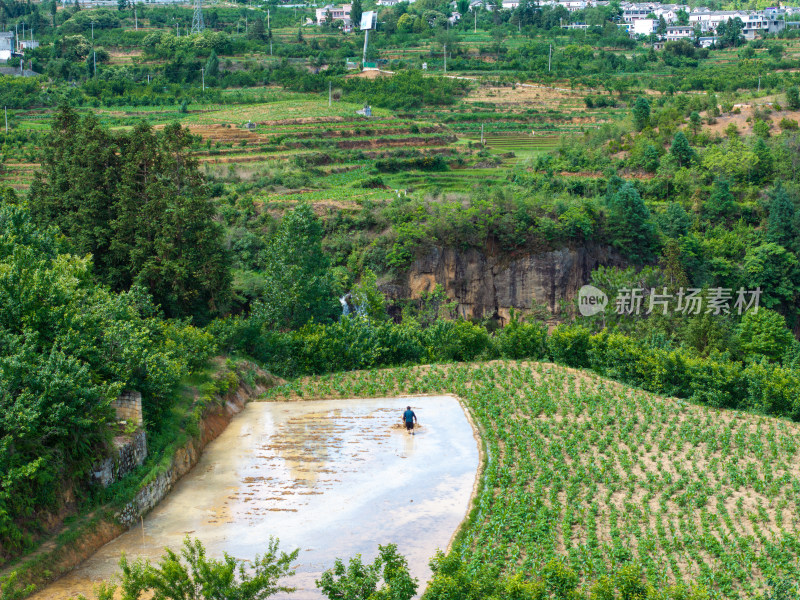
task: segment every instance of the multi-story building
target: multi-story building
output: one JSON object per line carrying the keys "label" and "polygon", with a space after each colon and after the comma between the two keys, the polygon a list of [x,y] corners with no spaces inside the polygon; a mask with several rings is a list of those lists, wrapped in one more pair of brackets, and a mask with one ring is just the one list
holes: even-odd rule
{"label": "multi-story building", "polygon": [[655,11],[659,5],[658,4],[644,3],[632,3],[623,6],[623,11],[622,20],[626,23],[632,23],[638,20],[646,19],[649,14],[655,14]]}
{"label": "multi-story building", "polygon": [[352,4],[344,4],[338,7],[331,4],[329,4],[321,8],[316,8],[316,20],[318,25],[324,25],[330,13],[331,20],[340,20],[344,22],[345,27],[351,27],[351,21],[350,17]]}
{"label": "multi-story building", "polygon": [[691,39],[695,29],[691,26],[669,25],[666,30],[666,41],[677,41],[683,39]]}

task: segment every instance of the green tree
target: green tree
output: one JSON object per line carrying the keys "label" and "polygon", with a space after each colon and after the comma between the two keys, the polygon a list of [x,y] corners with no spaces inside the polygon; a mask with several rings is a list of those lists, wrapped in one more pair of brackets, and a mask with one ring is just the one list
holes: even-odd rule
{"label": "green tree", "polygon": [[284,216],[267,249],[264,267],[265,288],[264,297],[255,304],[253,311],[254,319],[267,327],[281,329],[296,329],[312,319],[318,322],[330,321],[340,313],[340,306],[336,296],[338,291],[329,268],[329,261],[322,247],[323,230],[322,225],[309,205],[301,204]]}
{"label": "green tree", "polygon": [[333,568],[324,572],[320,579],[316,581],[316,586],[321,589],[324,596],[331,600],[410,600],[417,591],[418,581],[409,574],[406,559],[397,553],[396,545],[390,544],[385,546],[379,546],[379,553],[372,564],[363,564],[360,555],[351,558],[347,567],[341,559],[336,559]]}
{"label": "green tree", "polygon": [[361,18],[363,11],[362,4],[361,0],[354,0],[351,4],[351,8],[350,17],[355,31],[359,31]]}
{"label": "green tree", "polygon": [[658,23],[657,27],[656,32],[659,36],[665,36],[667,28],[667,24],[665,19],[663,15],[658,16]]}
{"label": "green tree", "polygon": [[689,280],[681,263],[681,252],[679,242],[675,239],[668,239],[665,245],[663,256],[661,260],[661,265],[665,280],[669,283],[672,288],[688,287]]}
{"label": "green tree", "polygon": [[213,48],[205,64],[205,75],[209,77],[214,77],[218,76],[219,72],[219,61],[216,53]]}
{"label": "green tree", "polygon": [[699,112],[693,111],[690,115],[689,120],[689,124],[690,128],[696,137],[701,128],[702,124],[701,118]]}
{"label": "green tree", "polygon": [[655,240],[655,230],[650,218],[650,214],[635,187],[630,183],[624,183],[609,201],[609,222],[608,227],[612,244],[635,262],[643,262],[651,258]]}
{"label": "green tree", "polygon": [[800,89],[796,86],[792,86],[786,90],[786,103],[787,107],[791,110],[800,110]]}
{"label": "green tree", "polygon": [[657,171],[660,164],[660,154],[658,148],[652,144],[647,144],[643,152],[642,166],[645,171],[650,173],[654,173]]}
{"label": "green tree", "polygon": [[670,152],[678,162],[679,167],[688,166],[696,154],[689,144],[688,140],[682,131],[678,131],[675,135],[670,150]]}
{"label": "green tree", "polygon": [[213,30],[215,29],[219,21],[219,15],[216,9],[212,9],[205,14],[205,23],[207,27]]}
{"label": "green tree", "polygon": [[677,11],[676,16],[678,25],[683,26],[687,26],[689,23],[689,14],[685,10],[681,9]]}
{"label": "green tree", "polygon": [[719,40],[719,44],[724,47],[737,47],[744,43],[744,38],[742,34],[744,24],[738,16],[734,18],[729,18],[726,22],[720,23],[717,29],[717,36]]}
{"label": "green tree", "polygon": [[96,269],[104,277],[113,267],[109,251],[112,237],[111,223],[114,217],[113,203],[122,158],[114,139],[91,113],[81,117],[69,107],[63,106],[58,110],[51,124],[51,131],[43,148],[40,170],[35,174],[29,193],[29,203],[32,218],[39,227],[46,228],[55,225],[68,241],[68,248],[77,255],[93,254]]}
{"label": "green tree", "polygon": [[[243,561],[224,553],[222,561],[207,557],[206,550],[199,539],[191,540],[187,535],[179,555],[168,548],[156,566],[140,559],[130,563],[124,554],[120,560],[120,586],[124,598],[134,600],[146,594],[150,597],[174,600],[263,600],[278,593],[291,593],[296,589],[278,584],[281,578],[294,575],[291,565],[299,553],[298,548],[289,554],[278,552],[279,541],[270,537],[267,552],[251,561]],[[113,595],[115,585],[106,590]]]}
{"label": "green tree", "polygon": [[771,150],[763,138],[759,136],[753,146],[753,151],[757,159],[752,166],[750,174],[750,179],[756,183],[762,183],[767,181],[772,177],[774,170],[774,163]]}
{"label": "green tree", "polygon": [[715,181],[710,195],[707,201],[703,204],[702,209],[704,215],[713,220],[724,220],[732,216],[736,210],[735,198],[730,190],[730,185],[728,180],[724,178],[720,178]]}
{"label": "green tree", "polygon": [[788,349],[793,339],[791,332],[787,329],[784,317],[780,314],[768,309],[760,308],[756,311],[752,310],[747,311],[741,321],[738,332],[739,347],[745,359],[752,357],[756,358],[765,357],[771,360],[780,360]]}
{"label": "green tree", "polygon": [[665,209],[659,216],[657,220],[661,230],[667,237],[674,238],[678,238],[687,234],[692,224],[692,219],[680,203],[674,202],[670,202]]}
{"label": "green tree", "polygon": [[266,36],[265,27],[263,18],[257,17],[253,25],[248,32],[248,37],[253,40],[260,41],[266,41]]}
{"label": "green tree", "polygon": [[785,248],[791,249],[797,241],[798,231],[797,232],[796,213],[794,203],[781,183],[779,181],[772,192],[769,207],[769,217],[767,231],[768,240],[781,245]]}
{"label": "green tree", "polygon": [[361,312],[371,318],[377,320],[385,320],[388,316],[386,310],[386,303],[384,294],[378,289],[377,282],[377,276],[368,268],[362,273],[360,282],[353,289],[351,293],[352,303]]}
{"label": "green tree", "polygon": [[57,115],[42,157],[42,170],[31,187],[29,201],[33,217],[41,227],[55,225],[66,238],[71,250],[80,254],[92,254],[98,276],[115,290],[125,290],[136,284],[144,286],[170,317],[194,316],[202,321],[225,310],[231,295],[231,278],[228,255],[223,246],[222,231],[215,219],[216,212],[190,150],[192,139],[188,131],[175,124],[168,126],[158,135],[146,124],[138,124],[131,133],[113,137],[90,115],[79,117],[72,109],[64,108]]}
{"label": "green tree", "polygon": [[782,246],[773,242],[768,242],[747,249],[742,266],[742,281],[746,282],[749,289],[760,287],[762,291],[761,304],[768,308],[775,308],[782,304],[786,306],[793,306],[800,291],[800,269],[796,256]]}
{"label": "green tree", "polygon": [[207,187],[189,150],[192,140],[188,131],[177,124],[169,124],[159,136],[146,124],[138,124],[131,134],[122,139],[120,150],[125,159],[120,174],[115,206],[114,237],[111,250],[119,266],[112,276],[117,288],[125,289],[134,283],[144,286],[168,316],[182,317],[193,315],[202,322],[214,315],[224,312],[231,298],[230,258],[224,247],[222,227],[215,221],[216,210],[209,197]]}
{"label": "green tree", "polygon": [[770,137],[770,124],[758,118],[753,124],[753,132],[756,136],[762,140]]}
{"label": "green tree", "polygon": [[634,124],[638,132],[641,131],[649,125],[650,117],[650,105],[648,100],[644,97],[639,97],[634,104],[633,111]]}

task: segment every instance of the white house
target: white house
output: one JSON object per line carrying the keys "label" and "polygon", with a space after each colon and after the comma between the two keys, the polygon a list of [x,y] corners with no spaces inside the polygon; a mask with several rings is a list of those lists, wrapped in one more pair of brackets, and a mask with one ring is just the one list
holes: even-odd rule
{"label": "white house", "polygon": [[568,11],[573,12],[583,10],[588,7],[592,6],[592,2],[585,0],[559,0],[557,4],[563,7]]}
{"label": "white house", "polygon": [[658,19],[638,19],[634,21],[630,30],[631,37],[636,37],[640,35],[649,36],[655,33],[658,26]]}
{"label": "white house", "polygon": [[344,4],[339,7],[329,4],[321,8],[316,8],[316,20],[318,25],[323,25],[327,19],[329,12],[332,20],[342,20],[346,26],[350,24],[351,4]]}
{"label": "white house", "polygon": [[14,47],[14,32],[0,32],[0,61],[5,62],[11,58]]}
{"label": "white house", "polygon": [[27,49],[34,49],[39,47],[40,43],[34,40],[20,40],[19,45],[19,51],[22,52]]}
{"label": "white house", "polygon": [[683,39],[691,39],[695,29],[691,26],[687,26],[669,25],[666,30],[666,41],[677,41]]}

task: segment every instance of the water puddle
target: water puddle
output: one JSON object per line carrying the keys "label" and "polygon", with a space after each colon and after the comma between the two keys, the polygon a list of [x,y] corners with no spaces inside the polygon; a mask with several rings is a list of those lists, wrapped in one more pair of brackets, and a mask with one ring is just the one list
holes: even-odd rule
{"label": "water puddle", "polygon": [[[160,558],[163,547],[179,548],[186,534],[202,539],[212,557],[226,552],[243,560],[264,553],[270,535],[280,538],[281,550],[300,549],[295,576],[289,583],[299,591],[280,597],[301,600],[321,598],[313,582],[337,557],[346,558],[360,553],[366,561],[375,557],[378,544],[397,543],[400,552],[408,558],[412,574],[424,583],[430,576],[428,561],[438,548],[444,549],[466,513],[479,462],[478,446],[458,400],[447,396],[432,397],[249,404],[207,448],[196,467],[176,485],[174,491],[136,527],[110,543],[69,574],[32,597],[36,600],[59,600],[90,593],[96,582],[114,575],[121,552],[130,557]],[[422,427],[414,437],[395,427],[408,403],[415,411]]]}

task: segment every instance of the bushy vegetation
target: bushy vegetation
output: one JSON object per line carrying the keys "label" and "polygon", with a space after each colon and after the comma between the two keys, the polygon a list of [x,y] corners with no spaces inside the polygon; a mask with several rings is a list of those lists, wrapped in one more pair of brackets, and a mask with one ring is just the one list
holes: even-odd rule
{"label": "bushy vegetation", "polygon": [[160,137],[147,125],[141,123],[127,136],[114,136],[90,115],[82,117],[66,107],[61,109],[53,124],[53,133],[46,139],[42,167],[31,187],[29,205],[34,221],[42,227],[56,226],[68,241],[70,250],[80,255],[93,254],[95,271],[104,283],[116,290],[128,290],[133,284],[145,288],[169,317],[193,316],[202,321],[225,310],[230,297],[230,274],[227,254],[222,246],[222,231],[213,220],[215,211],[194,159],[187,153],[192,137],[178,125],[167,127]]}
{"label": "bushy vegetation", "polygon": [[143,393],[145,415],[150,423],[157,422],[168,408],[180,379],[200,366],[215,351],[212,337],[180,321],[165,321],[144,289],[135,286],[125,293],[115,293],[95,282],[91,258],[70,253],[63,239],[52,228],[36,229],[28,212],[11,192],[5,192],[0,210],[0,255],[2,286],[2,408],[0,412],[0,472],[3,478],[0,499],[0,545],[5,559],[30,546],[39,514],[60,507],[65,488],[82,487],[94,462],[111,436],[113,417],[108,404],[124,389],[137,389]]}

